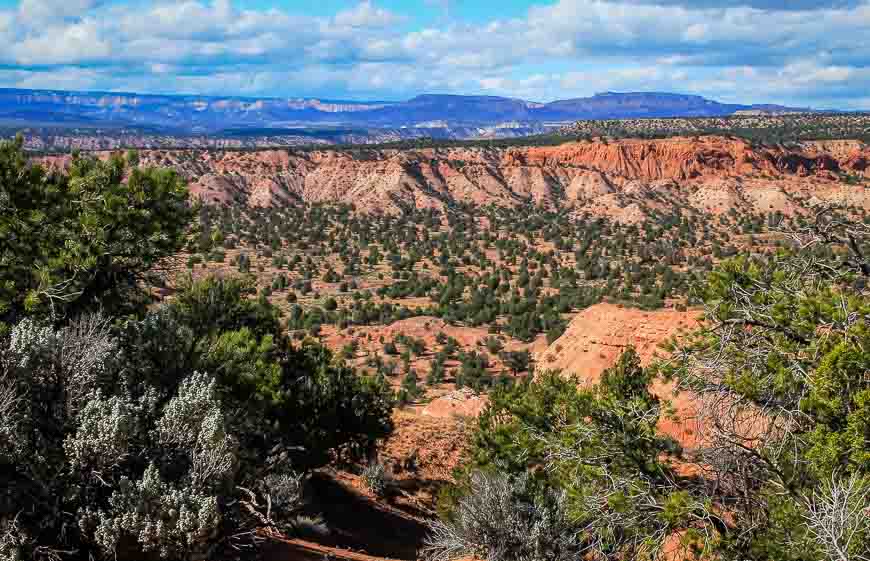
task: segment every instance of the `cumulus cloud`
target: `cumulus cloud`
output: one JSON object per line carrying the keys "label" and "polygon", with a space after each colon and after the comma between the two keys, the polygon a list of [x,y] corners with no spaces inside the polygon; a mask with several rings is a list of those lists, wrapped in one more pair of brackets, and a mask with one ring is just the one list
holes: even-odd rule
{"label": "cumulus cloud", "polygon": [[112,47],[101,35],[100,27],[95,20],[83,20],[66,26],[49,26],[44,34],[27,36],[19,42],[15,43],[9,51],[16,61],[24,65],[52,65],[78,63],[103,60],[112,55]]}
{"label": "cumulus cloud", "polygon": [[340,12],[334,18],[335,23],[340,26],[347,26],[357,28],[385,27],[399,23],[402,19],[396,14],[384,9],[376,7],[370,0],[363,0],[355,8]]}
{"label": "cumulus cloud", "polygon": [[100,0],[21,0],[19,7],[18,13],[21,19],[28,22],[41,22],[69,18],[80,17],[101,4]]}
{"label": "cumulus cloud", "polygon": [[[130,5],[117,0],[21,0],[17,9],[0,11],[0,64],[9,70],[0,75],[0,85],[50,82],[52,78],[104,89],[269,95],[398,98],[426,91],[495,94],[541,100],[586,95],[602,90],[670,90],[697,93],[731,101],[765,101],[855,105],[865,99],[870,63],[870,0],[557,0],[532,6],[523,17],[501,18],[495,9],[491,20],[473,24],[447,19],[426,26],[413,18],[413,1],[405,13],[384,8],[377,0],[362,0],[329,17],[314,17],[297,8],[244,9],[233,0],[158,0]],[[448,9],[449,0],[426,0]]]}

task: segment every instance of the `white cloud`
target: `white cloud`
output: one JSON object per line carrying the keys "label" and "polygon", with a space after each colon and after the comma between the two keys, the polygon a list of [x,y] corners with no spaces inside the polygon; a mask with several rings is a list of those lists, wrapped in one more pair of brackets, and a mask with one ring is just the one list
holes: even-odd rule
{"label": "white cloud", "polygon": [[92,9],[96,7],[101,3],[97,0],[21,0],[18,12],[21,19],[30,22],[41,22],[82,16]]}
{"label": "white cloud", "polygon": [[[383,8],[376,0],[364,0],[330,17],[313,17],[298,9],[243,9],[233,0],[159,0],[133,6],[101,0],[21,0],[18,10],[0,11],[0,63],[26,70],[27,80],[77,80],[107,89],[182,90],[191,92],[396,98],[425,91],[484,92],[540,100],[585,95],[602,90],[652,89],[686,91],[739,101],[808,100],[851,103],[864,98],[870,57],[870,0],[835,0],[835,8],[775,10],[769,0],[718,3],[711,0],[664,0],[656,5],[644,0],[561,0],[532,7],[523,18],[492,18],[476,25],[447,20],[413,29],[410,17]],[[0,75],[7,86],[23,79],[8,72]],[[445,0],[426,0],[448,8]]]}
{"label": "white cloud", "polygon": [[388,10],[376,7],[370,0],[363,0],[352,9],[340,12],[335,16],[334,21],[336,25],[357,28],[361,27],[368,28],[379,28],[394,25],[400,22],[402,18]]}
{"label": "white cloud", "polygon": [[83,20],[66,26],[48,26],[42,34],[29,35],[19,42],[13,44],[9,52],[16,62],[26,65],[36,65],[47,64],[54,65],[87,62],[95,60],[101,60],[112,55],[112,47],[101,35],[101,31],[97,22],[93,20]]}

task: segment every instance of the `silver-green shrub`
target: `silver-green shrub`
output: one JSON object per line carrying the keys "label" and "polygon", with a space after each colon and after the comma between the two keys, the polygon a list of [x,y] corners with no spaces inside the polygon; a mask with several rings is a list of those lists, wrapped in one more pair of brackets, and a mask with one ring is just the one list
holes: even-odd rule
{"label": "silver-green shrub", "polygon": [[430,561],[451,561],[465,557],[475,557],[489,561],[571,561],[582,558],[583,551],[575,528],[568,519],[565,497],[552,493],[542,496],[531,491],[528,475],[513,478],[501,473],[476,472],[471,475],[469,492],[462,497],[451,520],[446,521],[438,520],[430,524],[431,531],[423,550],[424,557]]}
{"label": "silver-green shrub", "polygon": [[128,403],[119,397],[103,398],[98,392],[83,407],[78,417],[78,429],[64,441],[64,446],[71,469],[76,470],[90,469],[100,471],[121,463],[129,452],[134,422],[133,413]]}
{"label": "silver-green shrub", "polygon": [[131,481],[125,477],[121,480],[118,488],[111,496],[108,509],[97,511],[87,510],[82,513],[80,524],[86,531],[93,528],[93,538],[107,558],[116,556],[118,544],[125,535],[135,538],[145,551],[157,551],[162,558],[186,559],[206,553],[212,540],[218,531],[221,520],[217,497],[188,486],[177,486],[163,481],[157,468],[151,463],[139,481]]}
{"label": "silver-green shrub", "polygon": [[[25,318],[0,337],[0,549],[1,561],[18,558],[58,561],[71,557],[97,561],[142,556],[177,560],[223,558],[231,551],[252,551],[265,535],[328,532],[313,512],[303,508],[304,473],[324,464],[336,452],[360,454],[390,430],[390,393],[387,384],[359,376],[320,347],[293,348],[282,336],[277,311],[262,302],[248,299],[244,282],[215,280],[187,287],[172,301],[138,319],[124,320],[86,313],[77,319],[50,318],[51,324]],[[210,352],[219,346],[225,354]]]}

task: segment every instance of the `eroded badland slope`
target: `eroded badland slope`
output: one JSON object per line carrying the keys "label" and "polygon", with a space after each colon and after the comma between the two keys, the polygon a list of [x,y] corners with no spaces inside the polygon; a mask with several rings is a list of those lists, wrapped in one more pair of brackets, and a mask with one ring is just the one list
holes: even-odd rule
{"label": "eroded badland slope", "polygon": [[192,194],[208,202],[243,202],[260,207],[297,202],[354,204],[361,211],[395,213],[408,208],[442,208],[462,203],[512,205],[530,202],[547,205],[561,205],[627,222],[638,221],[659,207],[677,205],[715,213],[734,209],[761,212],[780,210],[788,214],[810,197],[845,200],[862,207],[867,203],[863,191],[844,187],[844,178],[864,175],[870,164],[870,147],[858,141],[807,142],[787,147],[759,147],[741,139],[718,137],[576,142],[550,147],[385,149],[328,150],[304,152],[269,150],[248,152],[191,150],[141,152],[143,163],[173,166],[190,181]]}
{"label": "eroded badland slope", "polygon": [[[679,203],[702,211],[721,212],[733,208],[764,212],[771,210],[791,211],[795,201],[815,196],[822,199],[856,197],[842,186],[841,174],[859,174],[867,170],[870,148],[857,142],[803,144],[793,149],[753,147],[744,140],[715,138],[573,143],[559,146],[499,149],[462,148],[344,152],[327,151],[295,154],[282,151],[239,153],[177,152],[148,154],[148,160],[172,165],[192,180],[192,192],[208,201],[242,200],[258,206],[293,201],[350,203],[365,211],[394,213],[406,208],[442,208],[460,203],[511,205],[529,202],[547,205],[563,205],[628,222],[638,221],[656,207]],[[863,193],[854,202],[864,206]]]}

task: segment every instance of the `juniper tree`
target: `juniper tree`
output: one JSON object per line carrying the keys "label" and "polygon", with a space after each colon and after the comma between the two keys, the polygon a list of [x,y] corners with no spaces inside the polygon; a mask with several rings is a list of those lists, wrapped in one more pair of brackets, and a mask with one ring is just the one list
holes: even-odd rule
{"label": "juniper tree", "polygon": [[161,260],[182,248],[191,216],[186,186],[173,170],[136,167],[118,154],[105,161],[76,155],[64,173],[50,171],[28,160],[20,137],[13,142],[0,141],[0,321],[8,325],[28,314],[47,314],[56,319],[88,309],[140,309],[145,295],[140,290],[140,283],[146,280]]}
{"label": "juniper tree", "polygon": [[[870,397],[868,321],[870,317],[870,299],[864,288],[870,269],[866,251],[870,230],[866,224],[852,222],[841,212],[824,207],[802,229],[791,232],[793,246],[767,258],[737,257],[712,272],[703,292],[707,328],[691,340],[673,348],[676,357],[662,369],[677,380],[680,388],[697,395],[702,447],[696,452],[714,491],[711,498],[733,512],[737,531],[724,534],[721,549],[728,555],[750,559],[861,559],[870,556],[870,537],[856,516],[851,497],[867,497],[861,490],[870,479]],[[844,510],[837,521],[829,517],[837,501]],[[836,535],[850,533],[855,528],[847,547]]]}

